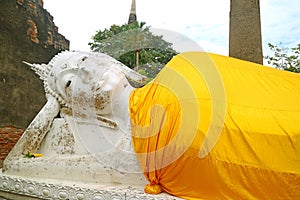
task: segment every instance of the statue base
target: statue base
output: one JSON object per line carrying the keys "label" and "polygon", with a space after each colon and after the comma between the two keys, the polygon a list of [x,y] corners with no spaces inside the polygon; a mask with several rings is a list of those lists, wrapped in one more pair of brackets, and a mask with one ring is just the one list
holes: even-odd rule
{"label": "statue base", "polygon": [[8,199],[19,200],[47,199],[70,200],[90,200],[113,199],[117,199],[124,200],[128,199],[155,200],[176,200],[181,198],[174,197],[165,193],[157,195],[151,195],[144,193],[143,188],[144,186],[139,187],[135,187],[120,185],[113,185],[91,184],[77,183],[60,180],[29,178],[23,178],[19,176],[5,175],[0,170],[0,200],[2,196],[3,197]]}

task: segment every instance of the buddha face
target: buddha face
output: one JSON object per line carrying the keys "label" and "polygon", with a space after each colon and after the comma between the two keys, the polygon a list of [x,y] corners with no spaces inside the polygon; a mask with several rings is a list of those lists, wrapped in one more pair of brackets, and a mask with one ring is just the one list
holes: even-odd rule
{"label": "buddha face", "polygon": [[107,55],[100,53],[90,52],[86,53],[82,52],[72,52],[68,51],[59,54],[50,61],[48,65],[42,64],[43,65],[29,64],[32,68],[40,77],[44,81],[45,91],[56,98],[60,102],[61,106],[68,108],[74,112],[79,113],[83,116],[94,115],[103,116],[112,114],[113,93],[116,94],[129,83],[126,79],[129,79],[135,82],[141,82],[145,81],[145,77],[137,73],[116,60]]}

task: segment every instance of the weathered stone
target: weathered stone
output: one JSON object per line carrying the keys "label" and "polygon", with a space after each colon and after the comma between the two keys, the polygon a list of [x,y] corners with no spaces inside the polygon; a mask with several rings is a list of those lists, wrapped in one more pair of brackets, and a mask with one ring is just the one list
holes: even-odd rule
{"label": "weathered stone", "polygon": [[128,24],[132,23],[137,21],[136,6],[136,1],[134,0],[132,0],[132,3],[130,12],[128,22]]}
{"label": "weathered stone", "polygon": [[25,0],[2,0],[0,8],[0,87],[0,126],[13,125],[22,128],[26,128],[30,122],[38,112],[44,104],[46,100],[44,96],[43,89],[41,82],[36,75],[21,61],[27,61],[33,63],[46,63],[56,54],[61,51],[69,49],[69,41],[63,36],[58,33],[57,28],[53,22],[53,18],[43,7],[43,1]]}
{"label": "weathered stone", "polygon": [[[79,182],[90,182],[97,183],[100,179],[104,182],[109,183],[143,185],[145,180],[136,159],[131,141],[129,127],[128,104],[129,95],[134,88],[130,86],[126,77],[134,81],[144,81],[146,78],[112,58],[104,54],[92,52],[72,52],[66,51],[57,55],[47,64],[28,64],[39,76],[44,83],[47,102],[27,128],[22,136],[6,158],[4,162],[3,173],[25,176],[30,173],[30,177],[59,179],[63,177],[67,180]],[[29,152],[37,152],[42,153],[44,157],[29,161],[21,157]],[[119,98],[113,98],[117,92]],[[61,192],[61,198],[65,197]]]}
{"label": "weathered stone", "polygon": [[21,129],[11,126],[6,126],[8,127],[0,127],[0,168],[2,168],[2,165],[3,161],[13,147],[16,143],[24,131],[25,130]]}
{"label": "weathered stone", "polygon": [[231,3],[230,14],[230,23],[229,46],[229,56],[256,63],[261,64],[263,63],[262,44],[261,31],[260,8],[260,4],[259,0],[231,0],[230,5]]}

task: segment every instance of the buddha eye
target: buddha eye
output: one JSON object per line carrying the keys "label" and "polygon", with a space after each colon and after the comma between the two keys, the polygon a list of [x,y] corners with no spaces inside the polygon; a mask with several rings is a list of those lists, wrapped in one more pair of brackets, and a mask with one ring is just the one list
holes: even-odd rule
{"label": "buddha eye", "polygon": [[81,59],[83,61],[84,61],[89,57],[86,56]]}
{"label": "buddha eye", "polygon": [[66,87],[69,87],[71,84],[71,80],[68,80],[66,84]]}

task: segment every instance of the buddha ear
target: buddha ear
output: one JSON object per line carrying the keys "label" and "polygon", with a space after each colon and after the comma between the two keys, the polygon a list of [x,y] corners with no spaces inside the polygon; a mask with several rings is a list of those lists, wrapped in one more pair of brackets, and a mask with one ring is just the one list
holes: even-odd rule
{"label": "buddha ear", "polygon": [[147,77],[143,75],[142,75],[126,66],[122,64],[120,66],[122,70],[122,71],[125,75],[125,76],[130,84],[134,87],[140,87],[144,86],[147,80]]}

